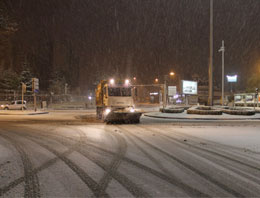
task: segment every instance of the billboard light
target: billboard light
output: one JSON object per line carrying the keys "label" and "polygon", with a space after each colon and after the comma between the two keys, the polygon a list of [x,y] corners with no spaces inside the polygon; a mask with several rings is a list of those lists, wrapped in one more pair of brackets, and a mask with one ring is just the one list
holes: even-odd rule
{"label": "billboard light", "polygon": [[227,76],[227,81],[230,82],[237,82],[237,75],[232,75],[234,76],[227,75],[226,78]]}

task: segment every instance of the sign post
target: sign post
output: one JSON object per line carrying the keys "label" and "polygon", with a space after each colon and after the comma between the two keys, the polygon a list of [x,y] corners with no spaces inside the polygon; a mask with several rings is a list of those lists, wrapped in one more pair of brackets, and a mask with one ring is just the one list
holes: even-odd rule
{"label": "sign post", "polygon": [[227,76],[227,81],[230,83],[231,87],[231,93],[233,93],[232,87],[232,83],[237,82],[237,75],[232,75],[234,76],[227,75],[226,78]]}
{"label": "sign post", "polygon": [[24,83],[22,83],[22,112],[24,109],[24,94],[26,91],[26,84]]}
{"label": "sign post", "polygon": [[[255,90],[255,100],[253,101],[257,100],[257,102],[256,106],[258,107],[259,98],[258,95],[258,91],[259,91],[257,87]],[[255,104],[255,102],[253,103]],[[255,106],[256,105],[254,105],[254,106]]]}
{"label": "sign post", "polygon": [[224,55],[225,51],[224,40],[222,40],[222,45],[220,49],[219,48],[219,52],[222,52],[222,87],[221,102],[222,106],[224,106]]}
{"label": "sign post", "polygon": [[39,79],[37,78],[32,78],[32,88],[34,99],[34,111],[36,112],[37,111],[36,98],[36,93],[40,92],[39,91]]}
{"label": "sign post", "polygon": [[164,78],[164,90],[163,94],[164,92],[163,99],[163,108],[164,110],[167,106],[167,96],[168,98],[167,91],[168,91],[167,88],[167,75],[165,75]]}
{"label": "sign post", "polygon": [[[230,84],[231,90],[231,94],[233,95],[232,83],[238,82],[237,81],[237,75],[232,75],[234,76],[227,75],[226,78],[227,76],[227,80]],[[233,108],[235,105],[235,101],[233,101]]]}

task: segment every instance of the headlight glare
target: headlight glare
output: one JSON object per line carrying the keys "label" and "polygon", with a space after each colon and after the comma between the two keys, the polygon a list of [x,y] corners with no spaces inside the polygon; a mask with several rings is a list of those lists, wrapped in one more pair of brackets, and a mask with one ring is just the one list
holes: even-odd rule
{"label": "headlight glare", "polygon": [[135,112],[135,109],[134,108],[130,108],[130,112],[133,112],[131,113]]}
{"label": "headlight glare", "polygon": [[107,108],[107,110],[106,108],[104,114],[107,115],[111,112],[111,109]]}

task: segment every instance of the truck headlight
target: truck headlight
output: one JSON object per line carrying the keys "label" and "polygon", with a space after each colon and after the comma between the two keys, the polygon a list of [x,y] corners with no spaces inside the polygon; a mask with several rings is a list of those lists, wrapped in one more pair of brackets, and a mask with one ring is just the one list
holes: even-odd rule
{"label": "truck headlight", "polygon": [[107,108],[107,110],[106,108],[104,114],[107,115],[111,112],[111,109]]}
{"label": "truck headlight", "polygon": [[135,110],[134,108],[130,108],[130,112],[132,113],[136,111]]}

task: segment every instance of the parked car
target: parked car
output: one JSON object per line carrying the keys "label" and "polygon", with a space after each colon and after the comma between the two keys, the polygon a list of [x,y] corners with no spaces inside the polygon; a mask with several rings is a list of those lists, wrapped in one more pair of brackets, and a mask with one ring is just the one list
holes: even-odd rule
{"label": "parked car", "polygon": [[13,101],[9,104],[1,105],[1,107],[0,105],[1,109],[6,110],[22,110],[22,108],[23,106],[23,109],[27,109],[26,102],[27,101],[23,101],[23,105],[22,102],[22,100],[15,100],[17,101]]}

